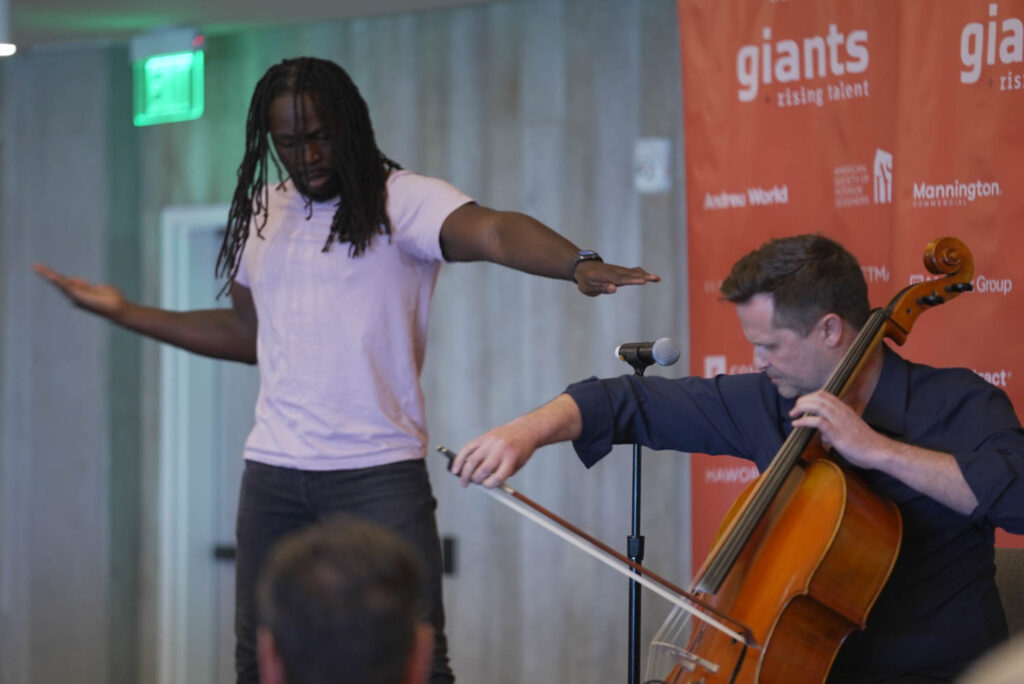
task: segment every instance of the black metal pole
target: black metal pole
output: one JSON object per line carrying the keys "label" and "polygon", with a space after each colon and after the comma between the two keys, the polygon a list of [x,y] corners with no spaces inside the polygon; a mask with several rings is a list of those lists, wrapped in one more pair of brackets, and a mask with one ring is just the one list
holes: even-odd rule
{"label": "black metal pole", "polygon": [[[641,520],[641,471],[642,447],[638,444],[633,445],[632,516],[631,534],[627,539],[627,556],[638,565],[642,565],[644,554],[644,537],[640,534]],[[629,684],[640,684],[641,588],[640,583],[631,579],[629,590]],[[644,367],[637,367],[633,369],[638,377],[644,375]],[[637,574],[635,568],[632,573]]]}

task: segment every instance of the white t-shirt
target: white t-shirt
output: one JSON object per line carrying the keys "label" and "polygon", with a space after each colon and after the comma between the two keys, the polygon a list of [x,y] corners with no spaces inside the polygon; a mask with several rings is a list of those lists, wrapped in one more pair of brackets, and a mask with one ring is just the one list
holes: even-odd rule
{"label": "white t-shirt", "polygon": [[260,389],[255,411],[255,425],[245,444],[244,457],[258,462],[307,470],[354,469],[425,457],[427,436],[424,403],[419,381],[425,353],[430,301],[441,263],[440,226],[452,211],[473,200],[446,182],[397,170],[387,180],[387,210],[392,223],[392,236],[377,235],[361,256],[349,257],[349,243],[333,242],[328,252],[322,252],[335,211],[335,202],[314,203],[311,219],[302,197],[289,181],[284,188],[270,187],[267,223],[257,237],[255,216],[235,280],[251,289],[258,317],[257,347]]}

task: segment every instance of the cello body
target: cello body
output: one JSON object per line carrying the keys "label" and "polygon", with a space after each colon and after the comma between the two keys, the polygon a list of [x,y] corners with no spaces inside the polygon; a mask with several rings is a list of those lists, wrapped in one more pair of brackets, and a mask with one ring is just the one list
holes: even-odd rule
{"label": "cello body", "polygon": [[[846,471],[817,448],[817,456],[793,469],[718,592],[698,597],[749,628],[760,648],[740,653],[741,646],[726,635],[703,624],[695,625],[687,649],[715,663],[737,663],[733,668],[723,667],[716,673],[674,670],[665,681],[671,683],[729,683],[795,684],[824,681],[841,643],[852,630],[862,628],[896,561],[902,530],[900,515],[894,503],[873,493],[859,478]],[[756,486],[754,482],[737,498],[724,521],[719,536],[723,535]]]}

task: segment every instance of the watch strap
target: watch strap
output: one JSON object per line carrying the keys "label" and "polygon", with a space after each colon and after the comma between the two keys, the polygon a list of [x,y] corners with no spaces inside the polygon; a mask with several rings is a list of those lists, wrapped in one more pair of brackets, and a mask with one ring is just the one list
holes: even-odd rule
{"label": "watch strap", "polygon": [[603,262],[603,260],[597,252],[592,250],[578,250],[568,265],[568,279],[575,282],[575,276],[574,276],[577,266],[581,263],[587,261],[594,261]]}

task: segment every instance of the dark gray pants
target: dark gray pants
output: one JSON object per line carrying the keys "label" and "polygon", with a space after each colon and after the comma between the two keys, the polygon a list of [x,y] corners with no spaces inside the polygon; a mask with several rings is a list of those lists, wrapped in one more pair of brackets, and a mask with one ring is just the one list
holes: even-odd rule
{"label": "dark gray pants", "polygon": [[335,513],[345,513],[362,517],[391,528],[410,543],[421,555],[426,576],[425,597],[429,611],[426,618],[435,628],[435,649],[430,683],[449,684],[454,681],[448,662],[441,588],[442,565],[440,544],[434,513],[436,506],[423,460],[413,460],[371,468],[319,472],[283,468],[247,461],[242,481],[236,530],[237,544],[236,571],[236,670],[239,684],[256,684],[258,680],[255,646],[255,635],[258,622],[255,593],[259,573],[274,544],[283,537]]}

